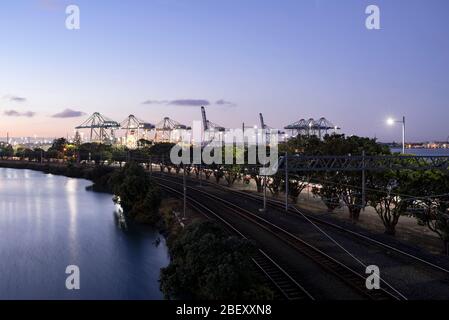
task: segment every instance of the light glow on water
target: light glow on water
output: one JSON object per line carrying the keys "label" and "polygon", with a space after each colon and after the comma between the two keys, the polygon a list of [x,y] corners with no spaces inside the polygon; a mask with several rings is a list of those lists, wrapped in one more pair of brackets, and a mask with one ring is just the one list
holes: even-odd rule
{"label": "light glow on water", "polygon": [[[449,156],[449,149],[437,149],[417,148],[409,149],[411,148],[405,150],[405,153],[408,154],[419,156]],[[401,153],[403,149],[399,148],[393,148],[392,147],[391,152],[396,153]]]}
{"label": "light glow on water", "polygon": [[[0,169],[0,266],[0,299],[163,299],[158,282],[160,269],[168,264],[169,260],[164,239],[155,231],[147,227],[128,222],[126,228],[118,224],[115,214],[115,206],[110,195],[91,192],[85,189],[91,182],[25,170]],[[66,275],[65,270],[68,265],[78,265],[81,273],[81,290],[71,292],[65,288]],[[159,237],[162,241],[157,247],[155,243]]]}

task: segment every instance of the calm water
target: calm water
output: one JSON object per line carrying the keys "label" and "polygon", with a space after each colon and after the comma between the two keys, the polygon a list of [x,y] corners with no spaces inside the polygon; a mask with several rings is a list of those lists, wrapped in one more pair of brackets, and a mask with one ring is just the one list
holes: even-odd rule
{"label": "calm water", "polygon": [[[419,156],[449,156],[449,149],[406,149],[406,154],[411,154]],[[403,150],[400,148],[392,148],[391,151],[400,153]]]}
{"label": "calm water", "polygon": [[[50,175],[24,170],[0,169],[0,299],[162,299],[158,283],[160,268],[166,266],[169,261],[164,240],[158,233],[146,227],[125,223],[119,217],[110,195],[85,191],[85,187],[91,184],[89,181]],[[65,286],[66,275],[65,270],[68,265],[77,265],[80,269],[81,289],[77,291],[68,291]]]}

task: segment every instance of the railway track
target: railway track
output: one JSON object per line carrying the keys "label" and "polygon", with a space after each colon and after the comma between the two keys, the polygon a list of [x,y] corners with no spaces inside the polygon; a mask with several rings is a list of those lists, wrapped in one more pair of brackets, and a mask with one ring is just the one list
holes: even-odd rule
{"label": "railway track", "polygon": [[[414,261],[414,262],[423,264],[431,268],[449,275],[449,269],[443,267],[400,249],[394,247],[381,241],[372,238],[368,236],[342,227],[333,223],[321,219],[306,213],[302,210],[298,209],[297,207],[289,206],[288,212],[300,217],[301,218],[306,218],[316,223],[349,235],[360,240],[381,248],[408,258]],[[279,200],[271,199],[267,200],[267,204],[278,210],[285,210],[285,204]],[[263,201],[263,198],[260,196],[247,194],[247,193],[235,190],[236,193],[248,199]]]}
{"label": "railway track", "polygon": [[251,259],[259,269],[270,281],[276,288],[280,293],[282,297],[288,300],[315,300],[313,296],[305,289],[286,271],[269,256],[263,251],[259,249],[258,253]]}
{"label": "railway track", "polygon": [[[291,300],[314,300],[316,299],[283,268],[271,257],[261,249],[258,249],[257,253],[251,258],[255,266],[260,272],[270,283],[270,284],[277,292],[282,299]],[[244,234],[228,222],[215,212],[198,201],[191,197],[187,197],[190,207],[207,218],[212,218],[217,219],[224,224],[227,229],[245,239],[249,239]],[[183,195],[183,193],[171,187],[161,184],[162,188],[178,197]]]}
{"label": "railway track", "polygon": [[[286,230],[239,206],[226,200],[198,189],[188,186],[188,188],[196,192],[195,195],[201,196],[201,200],[207,200],[206,203],[214,202],[226,208],[227,212],[231,212],[263,229],[300,253],[313,261],[323,269],[341,280],[364,297],[373,300],[400,300],[406,298],[396,290],[388,291],[383,288],[376,290],[367,290],[365,283],[365,276],[343,263],[328,255],[319,249],[296,236]],[[176,181],[159,177],[153,177],[159,181],[161,186],[165,189],[175,190],[176,189],[166,184],[172,184],[182,188],[182,184]],[[216,217],[230,225],[220,214],[216,214]],[[188,197],[189,201],[193,200],[198,203],[190,194]],[[182,196],[182,192],[178,191],[178,195]]]}
{"label": "railway track", "polygon": [[[410,253],[358,232],[350,230],[336,224],[329,222],[307,213],[299,209],[295,206],[290,205],[288,211],[290,213],[302,219],[309,220],[315,223],[329,228],[345,234],[357,240],[379,248],[385,250],[389,253],[393,252],[403,257],[408,258],[411,262],[418,263],[449,276],[449,269],[436,264]],[[241,197],[255,201],[259,201],[263,202],[263,197],[258,195],[251,194],[212,183],[207,181],[202,182],[213,187],[228,191]],[[266,198],[267,206],[281,211],[285,211],[285,203],[279,200]],[[179,180],[177,177],[169,176],[175,179]]]}

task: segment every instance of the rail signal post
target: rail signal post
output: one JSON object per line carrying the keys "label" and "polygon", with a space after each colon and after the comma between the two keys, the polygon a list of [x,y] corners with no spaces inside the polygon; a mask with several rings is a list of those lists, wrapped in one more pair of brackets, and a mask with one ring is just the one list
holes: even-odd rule
{"label": "rail signal post", "polygon": [[266,191],[267,187],[267,178],[266,171],[263,180],[263,208],[259,209],[259,212],[266,212],[266,207],[267,201],[266,197],[267,197]]}
{"label": "rail signal post", "polygon": [[187,219],[186,218],[186,195],[187,191],[186,180],[186,171],[185,164],[183,164],[183,220]]}
{"label": "rail signal post", "polygon": [[264,184],[263,201],[263,207],[262,211],[264,212],[266,211],[267,197],[267,175],[265,175],[264,178]]}

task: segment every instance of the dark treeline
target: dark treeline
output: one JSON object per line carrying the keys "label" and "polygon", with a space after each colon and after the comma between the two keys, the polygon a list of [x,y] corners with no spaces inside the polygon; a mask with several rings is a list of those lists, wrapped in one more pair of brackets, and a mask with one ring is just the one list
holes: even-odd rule
{"label": "dark treeline", "polygon": [[149,159],[152,155],[161,157],[166,156],[167,161],[169,160],[171,147],[174,145],[170,143],[164,143],[153,145],[148,141],[143,139],[139,140],[137,149],[130,149],[125,146],[95,143],[82,143],[78,140],[70,142],[64,138],[60,138],[55,140],[47,150],[40,148],[31,148],[19,146],[14,148],[9,144],[0,141],[0,159],[6,160],[10,159],[34,162],[57,162],[72,163],[91,162],[97,165],[115,162],[120,163],[128,161],[130,159]]}
{"label": "dark treeline", "polygon": [[[396,227],[401,216],[414,216],[419,224],[425,225],[439,236],[444,245],[444,252],[449,254],[449,170],[402,170],[365,171],[365,198],[362,193],[362,174],[358,172],[337,171],[333,172],[314,172],[299,174],[289,180],[290,194],[293,201],[307,185],[312,184],[312,191],[315,195],[319,196],[330,212],[340,207],[344,206],[348,209],[349,217],[353,222],[357,222],[363,207],[368,206],[373,208],[383,223],[386,234],[392,235],[396,234]],[[367,156],[386,155],[391,155],[389,148],[378,143],[375,139],[363,138],[355,136],[347,137],[343,135],[328,135],[322,140],[315,137],[308,137],[300,136],[291,140],[283,147],[283,151],[292,154],[345,156],[359,156],[363,154]],[[274,177],[269,182],[271,190],[274,194],[285,181],[278,177]],[[411,158],[405,161],[416,161]]]}

